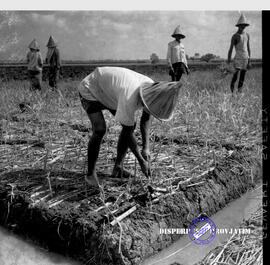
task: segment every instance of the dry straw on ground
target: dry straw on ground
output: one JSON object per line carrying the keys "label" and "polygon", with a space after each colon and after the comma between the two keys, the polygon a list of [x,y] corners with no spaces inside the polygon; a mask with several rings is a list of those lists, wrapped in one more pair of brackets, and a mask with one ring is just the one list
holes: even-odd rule
{"label": "dry straw on ground", "polygon": [[[178,188],[181,183],[188,185],[188,181],[198,178],[198,185],[202,184],[198,176],[212,169],[218,161],[230,156],[232,152],[225,145],[231,145],[231,149],[240,147],[246,149],[253,149],[252,156],[260,156],[261,150],[261,113],[260,109],[261,105],[261,83],[260,70],[254,70],[248,74],[245,88],[243,94],[232,96],[228,88],[229,77],[221,81],[214,79],[215,72],[202,72],[194,73],[188,78],[184,79],[184,83],[174,117],[170,122],[162,123],[155,120],[151,129],[151,165],[152,175],[151,184],[164,188],[171,193]],[[2,173],[27,168],[41,169],[50,171],[57,170],[65,170],[80,173],[86,172],[86,159],[88,136],[91,131],[89,122],[81,107],[77,94],[76,87],[78,82],[74,81],[60,84],[61,96],[45,87],[42,93],[28,91],[27,82],[15,82],[1,83],[1,143],[0,148],[1,156],[0,160]],[[105,112],[108,132],[102,145],[97,166],[99,172],[110,174],[116,154],[116,147],[120,126]],[[139,180],[144,180],[133,155],[129,153],[123,165]],[[21,102],[26,102],[30,106],[22,113],[18,107]],[[156,80],[161,80],[167,78],[160,74],[152,77]],[[140,140],[140,136],[136,131],[136,137]],[[71,185],[76,184],[75,180],[69,183]],[[50,178],[46,178],[49,184]],[[121,187],[118,191],[124,191]],[[185,144],[180,147],[179,143]]]}

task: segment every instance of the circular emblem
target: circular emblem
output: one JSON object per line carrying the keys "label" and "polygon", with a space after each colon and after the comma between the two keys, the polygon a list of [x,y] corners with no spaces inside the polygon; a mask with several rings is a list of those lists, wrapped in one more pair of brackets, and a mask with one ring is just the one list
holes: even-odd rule
{"label": "circular emblem", "polygon": [[210,243],[215,237],[216,233],[216,227],[214,223],[211,219],[206,216],[200,216],[194,219],[193,219],[188,228],[188,231],[190,239],[195,243],[199,245],[206,244]]}

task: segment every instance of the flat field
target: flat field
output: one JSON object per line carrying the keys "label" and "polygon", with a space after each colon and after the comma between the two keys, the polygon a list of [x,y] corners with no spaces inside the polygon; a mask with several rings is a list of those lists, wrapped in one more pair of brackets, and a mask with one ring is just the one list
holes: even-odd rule
{"label": "flat field", "polygon": [[[151,130],[151,137],[180,138],[187,142],[197,140],[206,144],[210,142],[249,146],[261,148],[262,81],[261,74],[261,69],[255,69],[248,72],[242,94],[236,94],[232,96],[229,87],[231,75],[223,76],[219,71],[197,71],[188,76],[184,76],[178,103],[174,117],[170,122],[161,122],[154,120]],[[42,93],[28,91],[28,81],[13,81],[0,83],[0,96],[1,139],[2,143],[15,141],[39,141],[45,144],[48,152],[47,158],[51,167],[61,164],[62,168],[84,169],[85,150],[88,139],[88,130],[91,131],[91,126],[86,115],[81,106],[76,89],[79,81],[60,81],[59,87],[63,97],[49,89],[48,85],[44,81]],[[26,155],[25,150],[16,150],[16,146],[10,144],[12,151],[7,153],[14,158],[2,156],[2,169],[10,169],[15,166],[21,167],[36,162],[33,166],[38,166],[44,160],[34,161],[32,155],[37,156],[30,152]],[[109,113],[105,111],[108,131],[103,146],[107,152],[115,152],[115,147],[112,143],[116,143],[120,127]],[[157,81],[168,80],[168,76],[157,72],[150,76]],[[26,102],[31,106],[22,113],[18,104]],[[68,150],[67,142],[76,150]],[[50,162],[58,156],[60,158],[54,163]],[[154,140],[151,147],[156,148]],[[101,157],[100,164],[105,161]],[[5,144],[3,152],[7,151]],[[106,165],[107,171],[110,165]],[[64,155],[61,159],[60,154]]]}

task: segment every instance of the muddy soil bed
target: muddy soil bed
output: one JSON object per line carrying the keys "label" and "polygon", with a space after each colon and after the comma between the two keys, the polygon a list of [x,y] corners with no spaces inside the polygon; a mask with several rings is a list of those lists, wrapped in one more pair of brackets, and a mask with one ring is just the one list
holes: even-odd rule
{"label": "muddy soil bed", "polygon": [[[102,181],[102,191],[100,195],[94,195],[92,190],[84,183],[83,174],[61,168],[30,168],[2,171],[0,178],[0,223],[16,232],[29,236],[50,249],[73,257],[87,264],[140,264],[141,261],[168,246],[179,238],[179,235],[160,235],[159,228],[187,228],[191,220],[200,214],[205,213],[210,216],[222,208],[229,202],[239,197],[249,189],[261,178],[261,169],[260,160],[253,155],[252,150],[239,147],[229,150],[224,147],[215,150],[195,143],[174,142],[168,146],[166,139],[154,139],[159,142],[159,148],[153,148],[152,183],[145,179],[134,169],[135,179],[131,178],[127,181],[113,180],[104,174],[98,174]],[[125,166],[129,168],[128,161],[133,159],[130,153]],[[124,213],[126,217],[120,220]],[[112,160],[110,156],[106,158]]]}

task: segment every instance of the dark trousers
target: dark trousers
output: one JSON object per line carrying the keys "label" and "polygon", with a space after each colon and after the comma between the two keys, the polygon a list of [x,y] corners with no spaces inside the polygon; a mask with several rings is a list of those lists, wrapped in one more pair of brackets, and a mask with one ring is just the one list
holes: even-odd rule
{"label": "dark trousers", "polygon": [[28,76],[30,83],[30,89],[33,90],[41,90],[41,86],[42,72],[38,71],[30,70],[28,70]]}
{"label": "dark trousers", "polygon": [[59,69],[56,67],[49,67],[49,86],[53,88],[57,88],[57,82],[59,75]]}
{"label": "dark trousers", "polygon": [[246,70],[236,70],[236,72],[235,72],[231,81],[231,86],[230,86],[232,94],[234,91],[234,87],[238,77],[238,73],[240,72],[240,75],[238,85],[238,92],[242,92],[242,88],[244,83],[246,72]]}
{"label": "dark trousers", "polygon": [[182,76],[182,74],[186,73],[186,71],[185,64],[181,62],[176,63],[172,64],[173,69],[173,73],[171,70],[169,74],[170,74],[172,81],[180,81],[180,80]]}

